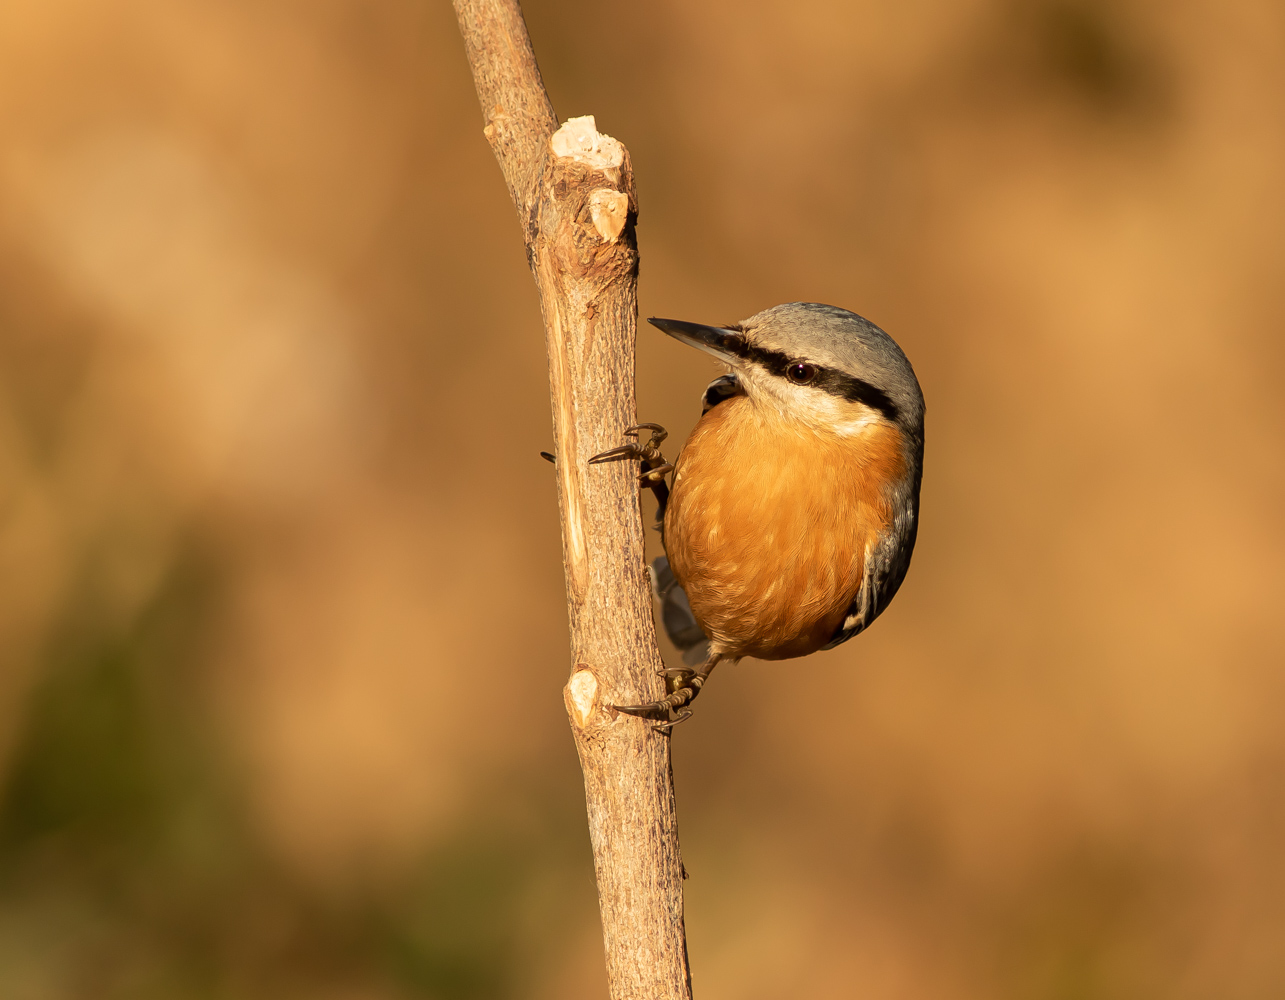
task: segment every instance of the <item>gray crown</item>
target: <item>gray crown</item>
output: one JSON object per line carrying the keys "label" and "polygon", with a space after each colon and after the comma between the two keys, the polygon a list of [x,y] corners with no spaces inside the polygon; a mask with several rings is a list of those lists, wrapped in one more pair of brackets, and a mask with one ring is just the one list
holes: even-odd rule
{"label": "gray crown", "polygon": [[916,437],[922,436],[925,405],[920,387],[910,362],[895,341],[879,327],[853,312],[826,304],[795,302],[769,308],[736,325],[752,345],[840,371],[868,383],[886,394],[896,405],[902,428]]}

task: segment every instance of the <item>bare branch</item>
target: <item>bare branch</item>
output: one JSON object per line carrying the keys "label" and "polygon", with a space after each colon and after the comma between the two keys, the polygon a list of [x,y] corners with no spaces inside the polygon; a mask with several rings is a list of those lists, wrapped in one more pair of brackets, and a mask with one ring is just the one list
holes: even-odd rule
{"label": "bare branch", "polygon": [[518,3],[486,0],[459,0],[454,4],[485,122],[483,131],[497,158],[517,210],[527,232],[528,244],[534,233],[533,210],[539,194],[539,171],[545,158],[548,140],[559,125],[544,87]]}
{"label": "bare branch", "polygon": [[513,0],[454,0],[491,144],[518,212],[541,299],[548,352],[573,670],[563,694],[584,773],[589,824],[596,865],[611,997],[686,1000],[691,996],[683,922],[682,880],[668,739],[640,720],[615,713],[610,704],[649,702],[662,694],[636,480],[628,464],[585,465],[591,455],[621,443],[625,429],[635,423],[634,387],[637,257],[634,229],[637,207],[630,160],[624,145],[597,131],[593,118],[572,119],[559,129],[537,68],[519,5]]}

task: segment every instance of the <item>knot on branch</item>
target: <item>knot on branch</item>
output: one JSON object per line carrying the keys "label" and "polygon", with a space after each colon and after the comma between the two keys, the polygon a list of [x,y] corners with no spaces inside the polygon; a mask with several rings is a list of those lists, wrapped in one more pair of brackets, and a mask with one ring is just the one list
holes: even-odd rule
{"label": "knot on branch", "polygon": [[593,115],[569,119],[550,138],[551,165],[545,176],[545,196],[540,227],[541,235],[556,257],[561,268],[573,276],[608,283],[634,271],[638,264],[633,232],[637,205],[628,150],[616,139],[598,132]]}
{"label": "knot on branch", "polygon": [[577,728],[584,729],[592,716],[599,702],[599,685],[596,675],[584,664],[577,664],[577,668],[564,689],[564,696],[568,710]]}
{"label": "knot on branch", "polygon": [[613,244],[620,236],[628,219],[628,196],[622,192],[606,188],[598,188],[591,192],[589,198],[590,215],[595,228],[603,240]]}

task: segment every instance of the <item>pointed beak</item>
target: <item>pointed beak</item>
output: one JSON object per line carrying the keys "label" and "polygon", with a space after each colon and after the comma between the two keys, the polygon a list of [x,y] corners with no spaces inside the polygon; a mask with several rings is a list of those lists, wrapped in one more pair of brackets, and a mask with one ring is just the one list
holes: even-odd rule
{"label": "pointed beak", "polygon": [[740,366],[746,344],[744,337],[737,331],[684,321],[652,317],[647,321],[672,337],[709,354],[726,364],[736,367]]}

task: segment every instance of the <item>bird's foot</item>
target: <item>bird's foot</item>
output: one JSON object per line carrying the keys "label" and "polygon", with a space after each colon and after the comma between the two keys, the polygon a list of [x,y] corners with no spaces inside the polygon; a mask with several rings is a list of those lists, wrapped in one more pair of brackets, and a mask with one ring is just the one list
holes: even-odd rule
{"label": "bird's foot", "polygon": [[714,655],[698,668],[668,668],[658,673],[665,678],[667,693],[666,697],[654,702],[637,705],[612,705],[616,711],[657,722],[652,728],[659,733],[668,733],[673,727],[690,718],[693,714],[690,705],[698,695],[720,657]]}
{"label": "bird's foot", "polygon": [[[643,466],[640,480],[645,486],[664,477],[661,469],[668,471],[673,468],[664,459],[659,446],[668,436],[667,430],[659,424],[651,423],[643,423],[626,429],[625,436],[635,438],[635,440],[593,456],[588,460],[588,464],[600,464],[606,462],[621,460],[640,460]],[[651,434],[646,442],[642,442],[639,438],[641,430],[649,430]]]}
{"label": "bird's foot", "polygon": [[[658,520],[662,520],[668,499],[669,489],[665,477],[674,467],[664,459],[659,447],[669,434],[663,426],[653,423],[642,423],[626,430],[625,435],[636,440],[592,456],[587,464],[601,464],[607,462],[623,460],[638,460],[642,464],[638,479],[640,486],[652,489],[659,503]],[[640,433],[643,429],[651,432],[648,440],[644,442],[640,439]]]}

